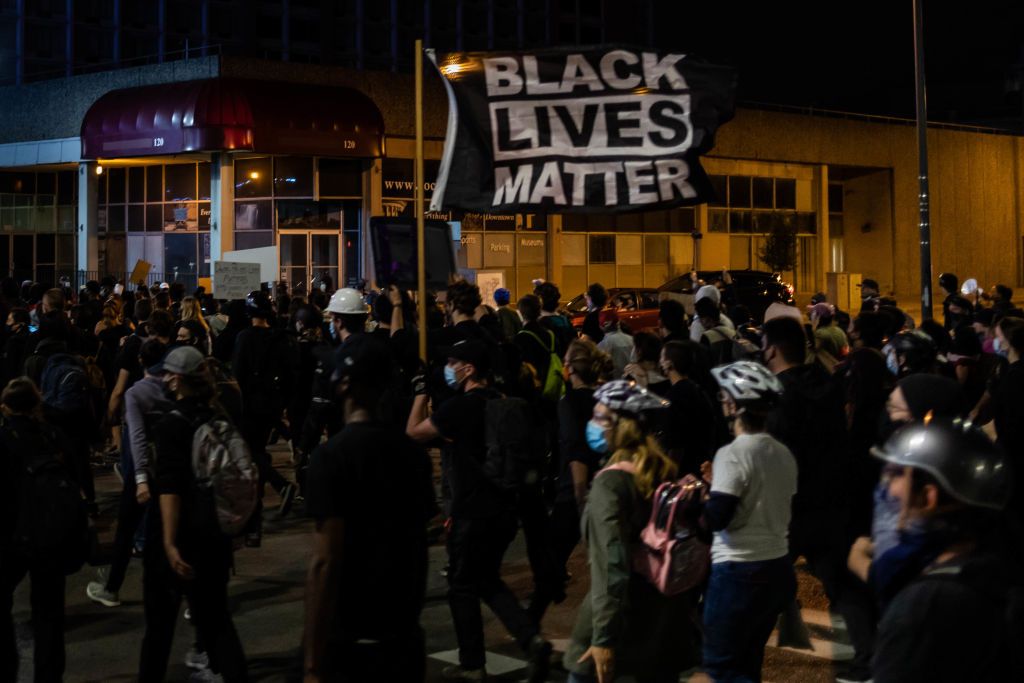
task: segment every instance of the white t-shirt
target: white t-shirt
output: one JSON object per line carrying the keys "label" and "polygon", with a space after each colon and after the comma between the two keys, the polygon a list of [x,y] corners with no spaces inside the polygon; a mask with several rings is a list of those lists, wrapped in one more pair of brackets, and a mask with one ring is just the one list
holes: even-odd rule
{"label": "white t-shirt", "polygon": [[738,435],[733,442],[719,449],[714,459],[711,491],[735,496],[740,499],[734,516],[727,529],[715,533],[712,548],[712,563],[732,562],[750,562],[776,559],[788,554],[788,531],[791,515],[791,500],[797,489],[797,464],[788,448],[767,433]]}

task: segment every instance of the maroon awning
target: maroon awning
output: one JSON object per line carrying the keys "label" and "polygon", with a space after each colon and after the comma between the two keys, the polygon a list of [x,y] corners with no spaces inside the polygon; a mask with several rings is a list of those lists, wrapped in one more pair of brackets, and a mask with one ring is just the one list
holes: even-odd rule
{"label": "maroon awning", "polygon": [[82,157],[86,159],[147,156],[191,152],[234,151],[325,156],[382,157],[384,128],[380,111],[366,95],[351,88],[229,78],[214,78],[116,90],[101,96],[86,113],[81,127]]}

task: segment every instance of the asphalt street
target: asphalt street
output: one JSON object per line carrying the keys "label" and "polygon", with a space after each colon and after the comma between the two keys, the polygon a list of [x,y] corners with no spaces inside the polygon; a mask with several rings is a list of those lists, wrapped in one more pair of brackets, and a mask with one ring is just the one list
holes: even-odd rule
{"label": "asphalt street", "polygon": [[[241,550],[236,556],[236,573],[229,586],[233,614],[249,663],[250,679],[261,682],[301,680],[301,647],[305,572],[309,556],[310,522],[302,516],[301,502],[286,520],[274,520],[276,500],[268,486],[268,519],[262,548]],[[67,664],[65,679],[68,683],[111,683],[134,680],[143,635],[142,580],[141,560],[132,560],[121,596],[122,606],[110,609],[91,602],[84,593],[87,582],[95,580],[97,567],[87,567],[67,580],[66,622]],[[769,647],[765,664],[766,682],[832,683],[833,661],[848,658],[851,653],[841,621],[830,616],[819,584],[800,570],[800,597],[815,649],[814,653]],[[427,600],[421,620],[427,636],[428,682],[440,681],[440,671],[456,658],[456,641],[445,596],[445,551],[441,541],[431,549]],[[504,683],[522,680],[525,663],[523,654],[489,611],[484,607],[490,679]],[[587,572],[585,555],[579,547],[569,565],[573,576],[567,600],[551,609],[544,621],[544,634],[563,651],[578,607],[586,592]],[[32,681],[29,587],[27,579],[16,591],[14,614],[23,661],[18,681]],[[101,508],[99,524],[101,543],[111,543],[120,483],[109,470],[97,471],[97,487]],[[525,599],[532,587],[531,576],[520,534],[506,556],[504,578],[516,593]],[[170,681],[188,681],[189,673],[183,662],[192,640],[192,628],[182,615],[178,625],[168,675]],[[289,473],[287,449],[279,446],[273,448],[274,461],[282,473]],[[566,681],[566,672],[554,667],[548,681]]]}

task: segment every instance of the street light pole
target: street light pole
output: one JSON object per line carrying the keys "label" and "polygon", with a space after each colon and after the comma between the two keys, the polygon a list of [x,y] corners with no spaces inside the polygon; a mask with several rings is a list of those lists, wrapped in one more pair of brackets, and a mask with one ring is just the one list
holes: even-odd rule
{"label": "street light pole", "polygon": [[912,0],[914,12],[914,29],[916,96],[916,119],[918,142],[919,172],[919,238],[922,320],[928,320],[933,317],[932,296],[932,279],[930,225],[928,167],[927,152],[927,111],[925,77],[925,57],[923,37],[923,0]]}
{"label": "street light pole", "polygon": [[422,95],[423,45],[422,40],[417,39],[414,46],[415,92],[415,154],[414,171],[415,191],[414,196],[416,225],[418,302],[419,350],[420,358],[425,361],[427,357],[427,333],[425,245],[424,194],[424,155]]}

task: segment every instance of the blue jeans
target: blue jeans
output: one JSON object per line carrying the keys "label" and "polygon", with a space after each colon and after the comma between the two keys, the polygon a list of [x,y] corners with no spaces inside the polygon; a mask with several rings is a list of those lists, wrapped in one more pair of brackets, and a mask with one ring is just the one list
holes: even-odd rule
{"label": "blue jeans", "polygon": [[777,559],[755,562],[727,562],[713,564],[705,596],[704,615],[703,666],[705,672],[716,681],[735,683],[755,683],[760,681],[764,649],[779,614],[796,596],[796,579],[790,559],[785,556]]}

